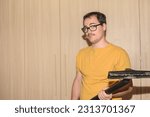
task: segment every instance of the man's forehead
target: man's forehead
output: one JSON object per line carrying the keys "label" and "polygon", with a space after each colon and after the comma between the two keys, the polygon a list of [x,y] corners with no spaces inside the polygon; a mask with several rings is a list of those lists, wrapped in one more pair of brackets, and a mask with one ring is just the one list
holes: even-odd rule
{"label": "man's forehead", "polygon": [[89,25],[99,23],[99,22],[96,16],[92,15],[94,16],[91,16],[85,19],[83,22],[84,25]]}

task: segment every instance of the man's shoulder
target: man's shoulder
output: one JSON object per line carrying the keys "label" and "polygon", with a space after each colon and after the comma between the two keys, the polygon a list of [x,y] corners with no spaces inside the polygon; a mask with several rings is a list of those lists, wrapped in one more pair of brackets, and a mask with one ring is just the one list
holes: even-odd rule
{"label": "man's shoulder", "polygon": [[123,51],[123,53],[127,51],[123,48],[117,45],[113,44],[111,44],[112,47],[114,51],[121,53],[120,52],[122,53]]}

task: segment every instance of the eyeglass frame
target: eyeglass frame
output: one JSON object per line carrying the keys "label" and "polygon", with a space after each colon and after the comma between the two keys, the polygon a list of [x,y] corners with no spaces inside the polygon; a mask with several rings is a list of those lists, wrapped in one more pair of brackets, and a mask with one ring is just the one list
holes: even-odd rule
{"label": "eyeglass frame", "polygon": [[[87,33],[89,29],[91,31],[96,31],[98,26],[103,24],[104,23],[100,23],[98,24],[92,25],[88,27],[86,26],[85,26],[82,28],[80,29],[84,32],[82,33]],[[94,25],[95,29],[96,30],[91,30],[91,26],[92,28]],[[84,30],[86,27],[87,31],[85,32]]]}

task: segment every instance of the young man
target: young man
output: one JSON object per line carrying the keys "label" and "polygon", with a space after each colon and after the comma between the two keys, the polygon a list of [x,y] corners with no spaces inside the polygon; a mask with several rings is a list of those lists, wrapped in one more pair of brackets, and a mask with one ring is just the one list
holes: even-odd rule
{"label": "young man", "polygon": [[88,100],[97,95],[100,100],[108,100],[112,99],[117,98],[121,99],[123,95],[124,96],[132,91],[132,81],[124,88],[118,92],[109,95],[104,92],[104,90],[116,82],[118,81],[116,80],[108,80],[107,76],[109,71],[120,70],[125,70],[126,68],[130,68],[130,61],[128,55],[125,50],[119,47],[112,44],[106,40],[106,28],[107,30],[106,23],[106,17],[103,13],[97,12],[90,12],[83,17],[83,26],[82,30],[84,33],[85,37],[91,44],[92,45],[80,50],[77,56],[76,61],[76,68],[77,68],[76,72],[76,76],[73,83],[71,99],[73,99],[78,100],[76,99],[84,100]]}

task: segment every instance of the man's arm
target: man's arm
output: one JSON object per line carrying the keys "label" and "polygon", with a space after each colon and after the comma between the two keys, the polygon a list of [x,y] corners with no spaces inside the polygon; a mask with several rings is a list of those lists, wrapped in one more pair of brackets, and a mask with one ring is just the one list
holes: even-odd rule
{"label": "man's arm", "polygon": [[71,96],[71,100],[79,100],[80,98],[80,92],[81,84],[82,76],[80,72],[78,70],[76,73],[76,76],[73,83]]}
{"label": "man's arm", "polygon": [[[132,80],[130,79],[128,83],[122,87],[118,89],[117,88],[115,92],[112,93],[114,94],[106,94],[105,90],[108,90],[106,89],[105,89],[99,92],[97,96],[93,97],[92,100],[99,100],[97,99],[104,100],[108,100],[114,98],[118,98],[123,97],[127,95],[131,94],[131,93],[133,89],[132,85],[133,86]],[[114,84],[113,85],[117,84],[118,87],[118,82],[117,82]]]}

